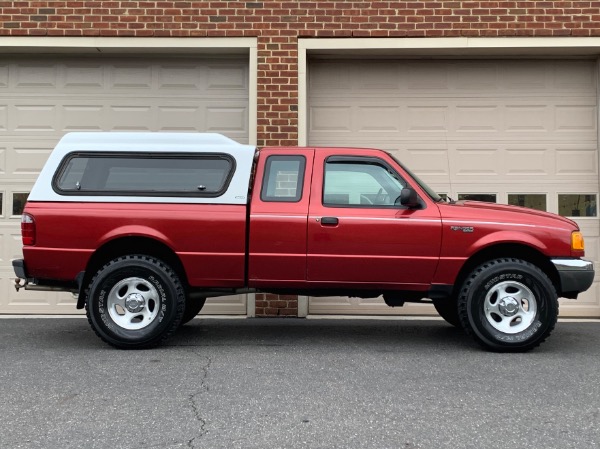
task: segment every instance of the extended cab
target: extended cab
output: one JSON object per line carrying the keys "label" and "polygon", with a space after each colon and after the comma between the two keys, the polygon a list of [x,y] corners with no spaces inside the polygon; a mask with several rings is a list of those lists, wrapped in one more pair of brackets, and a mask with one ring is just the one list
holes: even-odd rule
{"label": "extended cab", "polygon": [[64,136],[49,158],[31,192],[22,217],[23,259],[13,260],[17,288],[71,291],[78,294],[78,308],[85,308],[94,331],[106,342],[121,349],[156,346],[199,312],[206,298],[251,291],[312,295],[382,296],[389,306],[401,306],[406,302],[431,301],[445,321],[463,328],[485,347],[495,350],[522,351],[537,346],[551,333],[558,316],[558,296],[573,298],[591,286],[594,276],[593,263],[584,260],[584,240],[575,222],[553,214],[511,206],[442,199],[386,151],[370,149],[330,148],[263,148],[242,145],[218,134],[170,133],[72,133]]}

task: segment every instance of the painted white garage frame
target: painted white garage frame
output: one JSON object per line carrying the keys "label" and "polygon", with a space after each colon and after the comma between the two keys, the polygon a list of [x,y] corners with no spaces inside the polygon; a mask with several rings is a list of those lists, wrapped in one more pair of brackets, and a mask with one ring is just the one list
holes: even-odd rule
{"label": "painted white garage frame", "polygon": [[[248,86],[249,90],[248,107],[248,144],[257,145],[257,38],[147,38],[89,37],[1,37],[0,42],[0,55],[6,56],[15,55],[40,55],[72,56],[76,55],[91,56],[113,56],[140,55],[150,57],[166,57],[199,56],[207,57],[219,55],[239,56],[248,58]],[[255,297],[250,293],[247,297],[247,316],[255,316]]]}
{"label": "painted white garage frame", "polygon": [[[600,73],[600,38],[595,37],[567,38],[537,38],[533,37],[515,38],[476,38],[461,37],[457,38],[381,38],[333,39],[298,39],[298,99],[299,121],[298,125],[299,145],[308,145],[308,74],[310,57],[329,58],[362,58],[381,59],[385,58],[436,59],[450,59],[454,58],[467,59],[520,58],[553,58],[557,59],[586,58],[596,61],[597,72]],[[309,311],[309,298],[302,295],[299,299],[299,316],[307,316]],[[596,94],[600,95],[600,87]]]}

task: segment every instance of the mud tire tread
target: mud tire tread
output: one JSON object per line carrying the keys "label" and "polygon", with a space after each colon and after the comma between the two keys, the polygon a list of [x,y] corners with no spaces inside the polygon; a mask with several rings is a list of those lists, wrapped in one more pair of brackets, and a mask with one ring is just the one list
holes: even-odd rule
{"label": "mud tire tread", "polygon": [[[107,263],[95,273],[91,280],[85,289],[85,309],[88,322],[95,333],[102,341],[118,349],[148,349],[153,348],[161,344],[169,338],[179,328],[185,309],[185,293],[184,288],[177,274],[167,265],[158,259],[145,255],[128,255],[115,258]],[[128,261],[130,265],[135,265],[141,261],[155,267],[165,275],[171,283],[176,293],[176,297],[172,299],[176,301],[176,310],[174,318],[165,331],[148,341],[141,343],[122,343],[109,339],[101,332],[97,328],[91,315],[92,313],[89,300],[90,291],[99,278],[108,270],[112,270],[116,264]]]}
{"label": "mud tire tread", "polygon": [[[537,347],[547,339],[554,329],[557,321],[559,306],[556,290],[548,276],[537,266],[524,260],[516,258],[505,257],[487,261],[474,269],[464,282],[458,294],[458,315],[461,324],[466,333],[476,340],[478,343],[486,349],[497,352],[526,352]],[[519,265],[533,271],[545,283],[549,286],[548,297],[545,299],[549,302],[548,306],[555,311],[542,335],[532,342],[519,346],[507,346],[499,343],[495,344],[490,344],[480,338],[474,330],[469,318],[468,307],[468,295],[474,283],[491,271],[508,264],[514,264]]]}

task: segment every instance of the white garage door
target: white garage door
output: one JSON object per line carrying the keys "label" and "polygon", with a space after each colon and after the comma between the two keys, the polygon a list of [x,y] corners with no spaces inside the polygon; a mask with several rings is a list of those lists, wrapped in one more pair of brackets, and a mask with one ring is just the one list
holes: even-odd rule
{"label": "white garage door", "polygon": [[[9,279],[14,277],[10,260],[21,256],[20,213],[25,198],[51,150],[61,136],[70,131],[201,131],[220,132],[242,143],[248,143],[248,60],[234,59],[150,59],[126,58],[117,59],[95,58],[6,58],[0,59],[0,194],[1,198],[0,265],[0,313],[75,313],[74,298],[68,294],[15,291]],[[204,309],[204,313],[246,313],[246,297],[241,295],[210,301]]]}
{"label": "white garage door", "polygon": [[[309,145],[374,147],[391,150],[438,192],[457,198],[470,198],[524,205],[574,217],[584,231],[588,258],[597,262],[599,257],[599,223],[596,210],[598,197],[597,102],[596,62],[583,60],[412,61],[315,61],[309,63]],[[310,298],[309,313],[360,313],[371,314],[434,313],[430,306],[416,306],[394,309],[388,308],[381,299],[369,300],[334,298]],[[561,300],[561,316],[600,316],[599,282],[576,301]]]}

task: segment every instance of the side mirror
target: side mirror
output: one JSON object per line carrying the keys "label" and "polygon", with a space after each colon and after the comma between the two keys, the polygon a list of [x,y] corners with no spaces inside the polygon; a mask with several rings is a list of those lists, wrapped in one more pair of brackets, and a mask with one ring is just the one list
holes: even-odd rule
{"label": "side mirror", "polygon": [[410,188],[403,188],[401,192],[400,196],[396,201],[396,203],[409,208],[416,208],[420,206],[417,193],[414,189]]}

